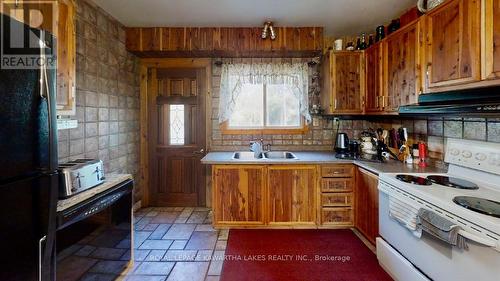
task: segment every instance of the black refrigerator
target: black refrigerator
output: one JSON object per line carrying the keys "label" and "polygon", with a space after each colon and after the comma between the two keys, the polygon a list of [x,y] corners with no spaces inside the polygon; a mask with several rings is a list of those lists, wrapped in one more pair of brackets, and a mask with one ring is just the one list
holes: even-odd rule
{"label": "black refrigerator", "polygon": [[[57,136],[55,104],[56,80],[56,70],[41,66],[7,69],[2,65],[0,69],[0,272],[0,280],[54,280],[56,212],[58,195],[57,164]],[[1,37],[2,43],[2,55],[7,54],[21,57],[25,54],[46,58],[55,53],[55,39],[50,33],[31,28],[2,14],[2,24]],[[23,35],[28,41],[35,39],[44,42],[37,50],[32,44],[24,49],[18,46],[10,47],[9,40]]]}

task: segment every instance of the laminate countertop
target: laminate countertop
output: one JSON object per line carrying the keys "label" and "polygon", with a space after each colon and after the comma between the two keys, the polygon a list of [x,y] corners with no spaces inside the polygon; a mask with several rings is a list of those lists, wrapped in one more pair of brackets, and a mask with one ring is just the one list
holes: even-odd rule
{"label": "laminate countertop", "polygon": [[105,181],[101,184],[97,186],[84,191],[66,199],[62,199],[58,201],[57,208],[57,212],[65,210],[73,206],[90,198],[95,195],[103,192],[118,185],[123,182],[134,178],[129,174],[111,174],[106,176]]}
{"label": "laminate countertop", "polygon": [[327,151],[319,152],[291,151],[296,155],[298,159],[256,159],[246,160],[232,159],[233,153],[235,152],[210,152],[201,160],[202,164],[213,165],[227,165],[250,164],[261,164],[259,165],[278,164],[280,165],[287,164],[291,165],[296,164],[302,165],[309,164],[353,164],[376,174],[385,173],[443,173],[447,170],[435,167],[430,167],[422,168],[417,165],[409,165],[393,160],[389,160],[385,162],[374,162],[359,160],[353,160],[339,159],[335,157],[335,153]]}

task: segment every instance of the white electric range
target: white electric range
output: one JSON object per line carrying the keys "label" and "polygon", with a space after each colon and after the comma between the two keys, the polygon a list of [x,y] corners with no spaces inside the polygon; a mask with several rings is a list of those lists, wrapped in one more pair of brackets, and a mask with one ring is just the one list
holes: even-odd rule
{"label": "white electric range", "polygon": [[[445,162],[449,163],[449,171],[443,174],[426,174],[422,173],[406,174],[379,174],[379,232],[381,237],[377,238],[377,256],[381,265],[397,280],[499,280],[500,276],[500,144],[452,139],[448,139],[446,145]],[[466,237],[469,246],[468,250],[461,250],[426,234],[418,238],[402,225],[389,217],[389,196],[408,200],[414,207],[430,209],[461,227],[460,235]]]}

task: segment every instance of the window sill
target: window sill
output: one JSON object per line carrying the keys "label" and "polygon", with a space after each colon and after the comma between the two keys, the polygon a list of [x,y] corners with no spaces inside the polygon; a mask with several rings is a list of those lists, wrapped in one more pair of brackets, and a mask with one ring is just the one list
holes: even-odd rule
{"label": "window sill", "polygon": [[301,128],[270,128],[250,129],[246,129],[228,128],[227,122],[220,125],[221,134],[226,135],[260,135],[258,134],[265,135],[273,135],[281,134],[298,135],[305,134],[309,131],[309,127],[306,125]]}

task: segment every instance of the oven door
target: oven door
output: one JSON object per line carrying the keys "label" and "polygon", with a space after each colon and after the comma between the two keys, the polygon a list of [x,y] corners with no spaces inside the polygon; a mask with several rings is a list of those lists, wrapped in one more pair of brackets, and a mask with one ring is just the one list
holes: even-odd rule
{"label": "oven door", "polygon": [[[424,233],[421,238],[417,238],[407,229],[396,221],[389,217],[389,195],[379,190],[379,230],[381,237],[384,241],[379,241],[381,249],[377,249],[377,255],[381,264],[396,280],[410,280],[401,275],[401,268],[397,268],[405,262],[400,263],[394,262],[398,258],[402,257],[413,265],[413,270],[419,271],[430,279],[438,281],[442,280],[467,281],[473,280],[490,281],[497,280],[500,275],[500,253],[489,247],[468,240],[469,250],[461,250]],[[426,280],[424,279],[412,279],[413,280]],[[386,184],[382,182],[379,184]]]}

